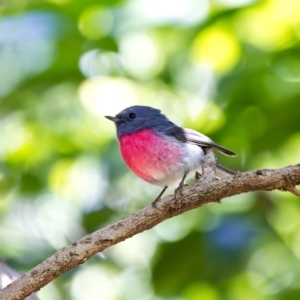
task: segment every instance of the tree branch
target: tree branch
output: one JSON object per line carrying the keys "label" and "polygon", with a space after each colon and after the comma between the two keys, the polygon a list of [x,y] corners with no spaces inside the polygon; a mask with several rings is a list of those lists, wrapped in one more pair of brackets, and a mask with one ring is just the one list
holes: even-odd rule
{"label": "tree branch", "polygon": [[210,174],[209,171],[214,172],[214,166],[209,167],[209,163],[214,160],[209,150],[207,156],[207,162],[203,169],[203,174],[199,181],[183,189],[181,197],[175,199],[174,196],[168,196],[159,201],[156,209],[150,205],[139,211],[115,223],[84,237],[78,241],[60,250],[36,267],[25,274],[19,279],[0,291],[0,300],[21,300],[32,293],[37,291],[57,277],[81,264],[98,252],[101,252],[107,248],[135,235],[153,227],[159,223],[167,219],[208,203],[219,202],[221,199],[242,193],[257,191],[269,191],[274,190],[289,191],[300,198],[300,191],[296,189],[296,185],[300,185],[300,164],[279,169],[269,170],[265,169],[241,173],[237,173],[235,176],[226,178],[219,180],[205,180],[206,175]]}

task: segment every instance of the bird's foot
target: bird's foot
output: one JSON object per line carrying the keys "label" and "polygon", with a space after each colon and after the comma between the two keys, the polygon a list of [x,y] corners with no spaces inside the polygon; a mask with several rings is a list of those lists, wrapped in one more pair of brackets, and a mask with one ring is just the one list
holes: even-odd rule
{"label": "bird's foot", "polygon": [[182,191],[184,187],[185,186],[187,186],[184,183],[184,181],[188,173],[189,172],[184,173],[184,175],[181,181],[180,182],[179,186],[175,189],[174,196],[176,200],[177,198],[182,196],[183,194],[182,195]]}
{"label": "bird's foot", "polygon": [[158,209],[157,208],[156,204],[161,200],[161,197],[159,196],[151,203],[153,204],[151,204],[154,209]]}
{"label": "bird's foot", "polygon": [[175,199],[170,203],[171,208],[176,209],[176,210],[180,209],[182,205],[182,201],[181,198],[183,195],[182,191],[183,191],[184,187],[185,188],[189,186],[186,184],[181,184],[178,186],[179,187],[175,189],[174,196]]}
{"label": "bird's foot", "polygon": [[202,174],[197,171],[195,173],[195,178],[198,182],[199,181],[202,179]]}
{"label": "bird's foot", "polygon": [[152,207],[156,209],[159,208],[155,205],[161,200],[161,198],[168,186],[165,186],[158,196],[156,198],[152,203]]}
{"label": "bird's foot", "polygon": [[188,186],[187,184],[181,184],[175,189],[174,196],[176,199],[182,196],[183,196],[182,192],[184,188]]}

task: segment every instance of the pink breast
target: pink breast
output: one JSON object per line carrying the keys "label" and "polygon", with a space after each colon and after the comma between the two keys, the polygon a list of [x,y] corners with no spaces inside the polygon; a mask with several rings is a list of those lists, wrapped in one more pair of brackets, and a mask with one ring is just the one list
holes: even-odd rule
{"label": "pink breast", "polygon": [[151,130],[146,129],[136,133],[122,136],[120,139],[120,149],[124,160],[129,168],[138,176],[148,182],[153,183],[163,178],[176,169],[177,162],[181,161],[182,152],[180,147],[168,140],[162,139],[159,135],[153,134]]}

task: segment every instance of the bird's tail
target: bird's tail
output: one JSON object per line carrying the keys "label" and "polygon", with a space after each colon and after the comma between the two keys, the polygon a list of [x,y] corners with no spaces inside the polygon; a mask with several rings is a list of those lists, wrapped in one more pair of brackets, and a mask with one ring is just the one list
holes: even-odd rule
{"label": "bird's tail", "polygon": [[222,166],[218,164],[217,163],[216,172],[216,176],[219,180],[220,179],[227,177],[234,176],[235,174],[235,172]]}

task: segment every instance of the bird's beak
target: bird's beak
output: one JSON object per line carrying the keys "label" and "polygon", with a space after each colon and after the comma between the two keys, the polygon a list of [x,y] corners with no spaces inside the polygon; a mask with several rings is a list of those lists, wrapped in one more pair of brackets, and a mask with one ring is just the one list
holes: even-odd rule
{"label": "bird's beak", "polygon": [[114,122],[115,124],[119,119],[116,117],[110,116],[106,116],[104,117]]}

